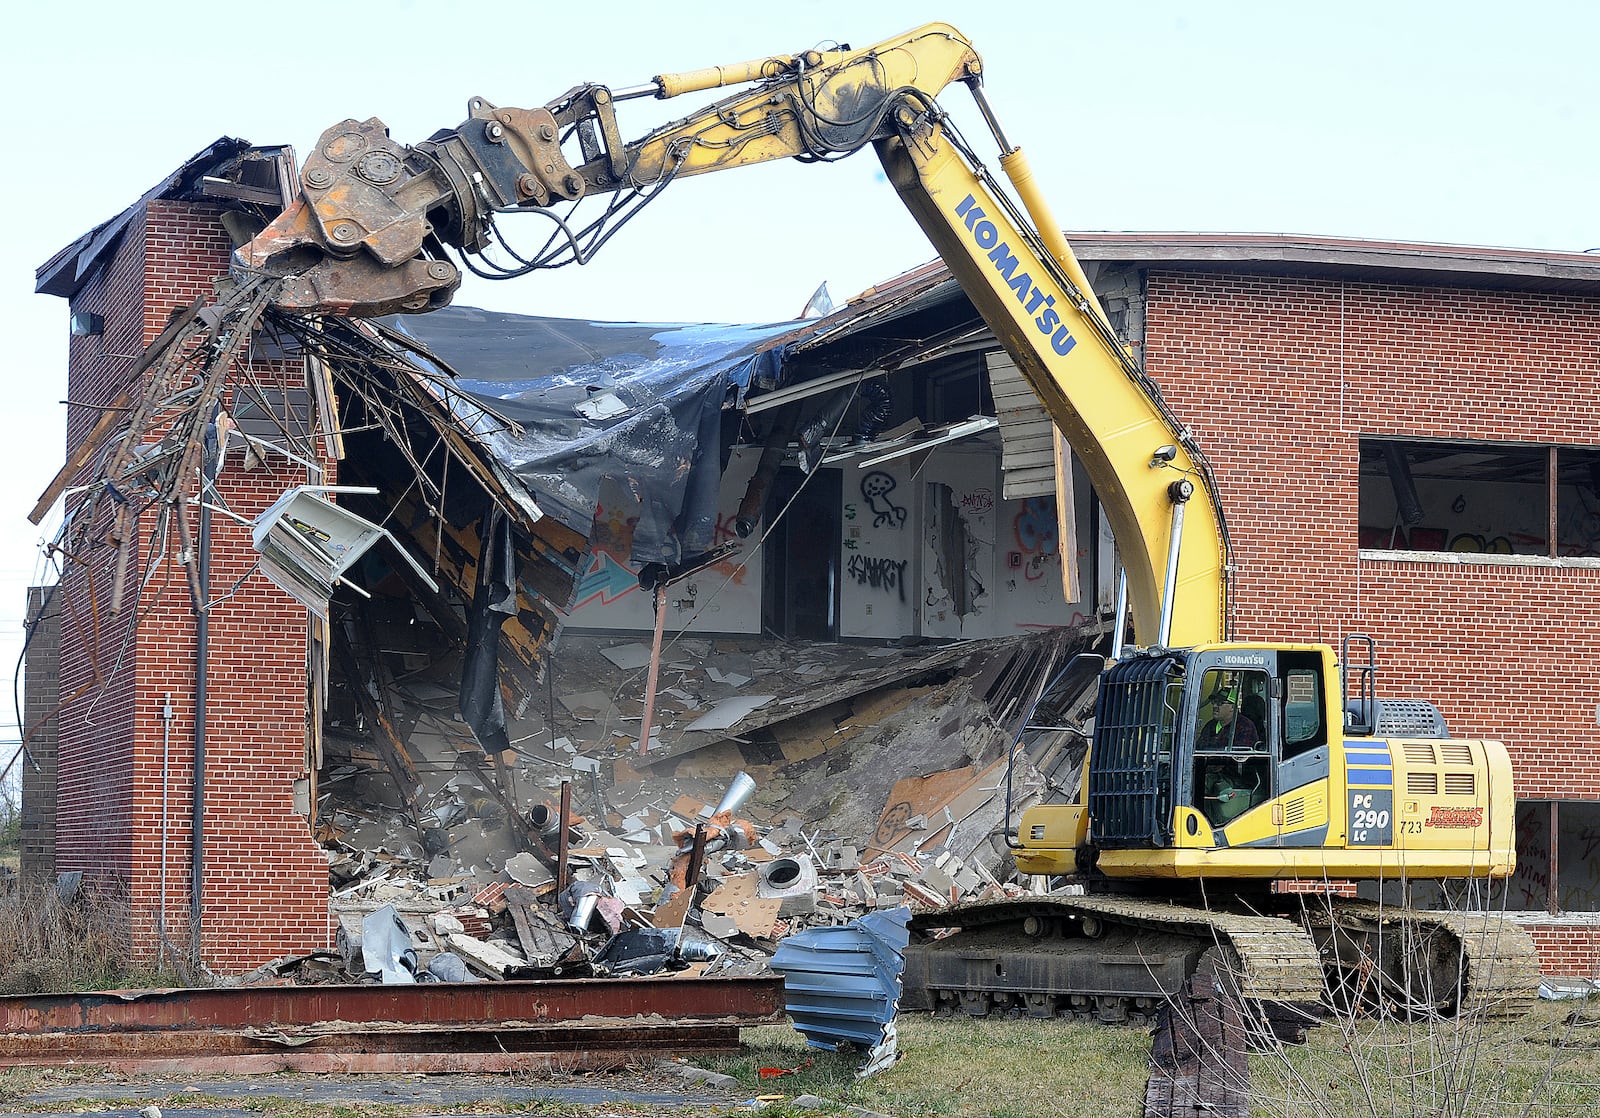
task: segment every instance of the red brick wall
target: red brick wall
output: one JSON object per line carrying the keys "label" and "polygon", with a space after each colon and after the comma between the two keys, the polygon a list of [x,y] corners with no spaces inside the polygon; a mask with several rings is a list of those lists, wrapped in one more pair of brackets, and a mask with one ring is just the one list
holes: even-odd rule
{"label": "red brick wall", "polygon": [[1371,633],[1379,640],[1380,694],[1426,697],[1441,709],[1453,734],[1504,739],[1512,753],[1521,796],[1600,799],[1600,570],[1358,559],[1358,439],[1365,434],[1593,445],[1600,440],[1600,303],[1558,295],[1404,287],[1244,275],[1161,273],[1150,277],[1145,360],[1179,416],[1191,424],[1217,471],[1237,564],[1234,618],[1238,638],[1339,640],[1347,632]]}
{"label": "red brick wall", "polygon": [[[109,548],[99,548],[66,565],[60,585],[61,621],[60,693],[64,703],[59,720],[56,834],[56,871],[82,871],[88,876],[126,882],[131,874],[131,777],[135,670],[138,652],[130,637],[130,611],[115,620],[106,611],[114,556]],[[132,219],[108,262],[81,288],[71,308],[104,316],[103,334],[70,338],[67,397],[76,403],[67,409],[67,452],[78,445],[101,414],[92,405],[107,404],[118,395],[144,343],[144,217]],[[93,471],[92,463],[74,478],[74,485],[86,484]],[[69,495],[67,509],[75,509],[79,502]]]}
{"label": "red brick wall", "polygon": [[[272,958],[330,944],[326,859],[293,806],[294,781],[306,777],[306,611],[257,572],[248,527],[218,513],[213,516],[205,758],[201,933],[205,963],[222,973],[246,970]],[[139,619],[113,686],[83,699],[105,712],[81,752],[101,759],[100,765],[72,771],[63,747],[62,813],[93,823],[72,835],[73,858],[113,873],[131,891],[133,950],[138,957],[152,953],[161,912],[173,944],[188,948],[195,704],[196,623],[174,533],[157,556],[141,556],[138,571],[156,568],[138,604]],[[135,354],[165,326],[170,311],[211,293],[214,280],[226,272],[229,244],[214,207],[156,200],[122,247],[112,273],[126,264],[140,274],[142,286],[108,301],[107,325],[133,317],[139,342],[121,342],[116,351]],[[236,443],[217,482],[221,498],[232,511],[249,520],[287,488],[308,481],[305,468],[270,455],[267,465],[246,470]],[[252,361],[241,372],[264,385],[302,382],[297,364]],[[160,710],[170,695],[175,717],[165,725]],[[102,635],[99,658],[103,665],[111,654]],[[107,849],[106,823],[117,841]]]}
{"label": "red brick wall", "polygon": [[[1359,438],[1380,435],[1587,445],[1600,443],[1600,302],[1554,294],[1426,288],[1244,274],[1151,272],[1147,289],[1145,361],[1178,415],[1191,425],[1215,467],[1235,553],[1234,637],[1338,643],[1349,632],[1369,633],[1379,641],[1379,695],[1426,697],[1442,711],[1453,736],[1503,739],[1511,751],[1519,797],[1600,798],[1600,569],[1359,559],[1357,547]],[[1558,959],[1590,967],[1600,946],[1600,928],[1540,932]]]}
{"label": "red brick wall", "polygon": [[1538,946],[1542,971],[1549,975],[1600,980],[1600,927],[1593,923],[1562,923],[1554,921],[1548,923],[1527,923],[1523,925]]}

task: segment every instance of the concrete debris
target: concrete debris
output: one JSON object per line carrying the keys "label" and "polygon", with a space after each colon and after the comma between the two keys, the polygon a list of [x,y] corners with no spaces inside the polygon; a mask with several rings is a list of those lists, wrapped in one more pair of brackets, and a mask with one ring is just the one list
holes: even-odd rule
{"label": "concrete debris", "polygon": [[[604,719],[618,692],[604,673],[637,660],[637,650],[569,635],[566,656],[589,641],[582,688],[552,689],[570,718],[559,729],[519,734],[505,757],[487,757],[460,742],[424,673],[391,688],[391,719],[420,781],[415,800],[437,824],[437,846],[425,841],[376,758],[351,746],[324,772],[317,832],[329,853],[333,906],[339,921],[338,961],[358,980],[394,982],[623,975],[757,975],[786,938],[813,929],[845,926],[873,913],[1028,893],[1025,884],[1000,884],[1012,876],[1004,840],[1007,752],[1015,737],[999,726],[995,704],[1014,704],[1027,685],[986,664],[985,656],[1018,657],[1014,641],[933,682],[907,686],[900,678],[819,709],[797,710],[743,739],[659,757],[637,753],[637,737],[585,731],[586,719]],[[742,644],[730,655],[719,641],[681,641],[673,663],[679,691],[704,706],[726,702],[705,688],[720,676],[751,673],[758,687],[772,677],[765,653]],[[1013,811],[1046,795],[1070,794],[1082,754],[1057,736],[1024,741],[1014,761]]]}
{"label": "concrete debris", "polygon": [[538,969],[516,951],[496,943],[483,940],[459,932],[450,934],[447,938],[448,945],[453,951],[466,961],[467,965],[488,977],[502,979],[535,977]]}
{"label": "concrete debris", "polygon": [[531,854],[524,852],[508,860],[505,865],[506,874],[518,884],[535,889],[554,885],[554,877],[544,865]]}

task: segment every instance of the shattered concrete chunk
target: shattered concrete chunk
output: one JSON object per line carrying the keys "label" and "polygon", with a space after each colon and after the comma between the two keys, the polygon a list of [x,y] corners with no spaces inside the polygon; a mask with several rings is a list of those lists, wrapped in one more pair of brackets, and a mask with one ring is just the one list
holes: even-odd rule
{"label": "shattered concrete chunk", "polygon": [[517,884],[531,888],[537,888],[554,884],[554,877],[545,865],[531,853],[524,852],[515,856],[506,862],[505,871]]}
{"label": "shattered concrete chunk", "polygon": [[447,939],[450,935],[465,932],[465,926],[458,918],[449,913],[441,912],[430,915],[428,919],[430,925],[436,935]]}

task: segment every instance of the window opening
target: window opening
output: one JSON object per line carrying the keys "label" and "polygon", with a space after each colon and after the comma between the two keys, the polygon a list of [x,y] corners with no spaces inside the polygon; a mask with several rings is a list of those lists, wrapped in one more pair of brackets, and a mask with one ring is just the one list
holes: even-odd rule
{"label": "window opening", "polygon": [[1543,448],[1484,443],[1405,442],[1386,439],[1362,439],[1360,481],[1361,546],[1416,551],[1451,551],[1509,555],[1544,555],[1549,549],[1547,454]]}
{"label": "window opening", "polygon": [[1558,556],[1600,557],[1600,449],[1557,447],[1557,470],[1556,515]]}

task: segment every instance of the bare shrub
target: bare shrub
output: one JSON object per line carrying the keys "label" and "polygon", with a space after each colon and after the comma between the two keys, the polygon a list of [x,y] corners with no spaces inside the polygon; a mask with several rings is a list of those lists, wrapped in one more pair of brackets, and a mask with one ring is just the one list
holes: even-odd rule
{"label": "bare shrub", "polygon": [[[1480,908],[1453,911],[1475,917],[1456,926],[1467,930],[1454,952],[1425,930],[1413,934],[1394,918],[1382,950],[1394,953],[1399,964],[1356,952],[1347,959],[1356,965],[1330,968],[1329,1014],[1303,1045],[1281,1043],[1265,1028],[1250,1036],[1249,1072],[1241,1072],[1233,1051],[1201,1051],[1201,1072],[1221,1088],[1248,1096],[1250,1114],[1268,1118],[1551,1118],[1592,1114],[1600,1103],[1600,1048],[1589,1027],[1600,1021],[1600,1001],[1528,1004],[1509,991],[1503,999],[1458,1000],[1458,978],[1470,970],[1469,953],[1482,960],[1496,957],[1501,913]],[[1472,975],[1480,987],[1494,986],[1493,971]],[[1205,1036],[1193,1016],[1182,1021],[1192,1035]],[[1190,1013],[1187,1003],[1175,999],[1168,1013]]]}
{"label": "bare shrub", "polygon": [[159,984],[176,985],[178,976],[157,974],[155,967],[142,967],[129,957],[130,908],[125,896],[117,888],[84,886],[71,900],[64,900],[55,887],[23,887],[0,897],[0,994],[53,993]]}

